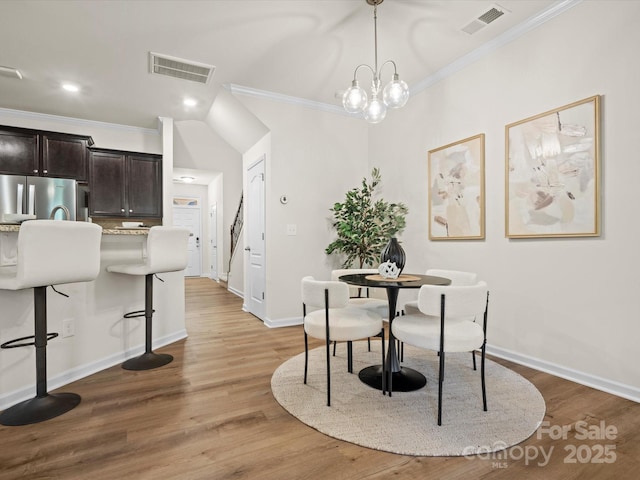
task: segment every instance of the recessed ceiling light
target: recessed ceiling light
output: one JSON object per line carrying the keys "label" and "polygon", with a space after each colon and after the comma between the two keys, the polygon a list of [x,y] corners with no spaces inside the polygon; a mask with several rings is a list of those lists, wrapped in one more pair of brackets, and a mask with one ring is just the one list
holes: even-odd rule
{"label": "recessed ceiling light", "polygon": [[192,107],[197,105],[197,101],[195,99],[187,98],[185,100],[184,98],[183,104],[188,107]]}
{"label": "recessed ceiling light", "polygon": [[189,176],[181,176],[180,179],[185,183],[192,183],[195,179],[195,177]]}
{"label": "recessed ceiling light", "polygon": [[78,86],[70,83],[64,83],[62,86],[63,89],[69,92],[73,92],[74,93],[79,91],[80,90]]}

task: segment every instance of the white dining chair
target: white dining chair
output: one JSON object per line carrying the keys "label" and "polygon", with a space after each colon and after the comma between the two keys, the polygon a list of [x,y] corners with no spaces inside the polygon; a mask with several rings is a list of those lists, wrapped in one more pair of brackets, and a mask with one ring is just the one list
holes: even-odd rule
{"label": "white dining chair", "polygon": [[[451,280],[451,286],[463,286],[474,285],[477,281],[477,274],[471,272],[443,269],[428,269],[425,274],[427,275],[447,278]],[[405,302],[403,310],[405,315],[419,314],[418,301],[414,299],[414,301]]]}
{"label": "white dining chair", "polygon": [[[446,353],[481,350],[481,379],[483,410],[487,411],[485,372],[485,359],[487,320],[489,292],[485,281],[472,286],[443,286],[425,285],[420,288],[418,302],[418,306],[421,314],[405,315],[395,319],[392,326],[393,335],[401,341],[413,346],[438,352],[439,357],[438,382],[438,409],[437,422],[440,427],[442,423],[442,392]],[[483,318],[482,323],[472,320]],[[389,385],[390,391],[393,385]]]}
{"label": "white dining chair", "polygon": [[353,357],[352,342],[358,340],[380,335],[382,339],[382,365],[385,365],[384,338],[384,331],[381,316],[373,311],[349,306],[349,289],[346,283],[338,281],[319,281],[309,276],[303,278],[301,283],[303,308],[304,328],[305,361],[304,372],[304,383],[307,384],[308,362],[308,336],[325,340],[326,350],[327,394],[327,406],[331,405],[330,345],[331,341],[347,341],[348,372],[353,374]]}
{"label": "white dining chair", "polygon": [[[386,291],[384,289],[363,287],[356,287],[349,285],[349,305],[354,307],[361,308],[375,312],[381,316],[383,320],[388,322],[388,303]],[[331,271],[331,281],[338,281],[341,276],[353,274],[367,274],[374,275],[379,273],[377,269],[354,268],[352,269],[336,269]],[[371,341],[368,337],[368,351],[371,351]],[[333,354],[335,357],[336,351],[336,342],[334,342]]]}
{"label": "white dining chair", "polygon": [[[471,272],[443,269],[428,269],[425,273],[426,275],[442,277],[450,279],[452,286],[466,286],[475,284],[477,281],[477,274]],[[405,302],[402,312],[405,315],[421,314],[421,313],[418,307],[418,300]],[[400,342],[399,349],[401,362],[404,359],[404,347]],[[471,352],[472,354],[473,366],[474,370],[477,370],[475,352]]]}

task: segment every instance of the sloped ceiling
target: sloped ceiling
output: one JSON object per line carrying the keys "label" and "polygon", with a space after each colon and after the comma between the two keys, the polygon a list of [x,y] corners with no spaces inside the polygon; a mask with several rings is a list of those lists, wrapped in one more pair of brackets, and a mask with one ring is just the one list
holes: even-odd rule
{"label": "sloped ceiling", "polygon": [[[22,80],[0,74],[0,108],[21,110],[149,128],[155,128],[159,115],[177,120],[204,120],[223,85],[232,84],[331,105],[340,105],[336,94],[349,86],[355,66],[362,63],[374,64],[373,33],[373,8],[363,0],[101,0],[81,1],[59,0],[1,0],[0,8],[0,65],[18,68],[23,76]],[[570,1],[528,0],[501,0],[497,3],[510,12],[471,36],[461,28],[493,5],[491,1],[409,0],[386,0],[378,9],[378,41],[380,62],[391,58],[397,63],[400,76],[412,87],[465,55],[544,11]],[[149,52],[155,52],[216,66],[215,75],[208,85],[148,73]],[[61,90],[60,85],[64,80],[80,85],[80,92],[72,95]],[[182,100],[189,96],[199,102],[193,107],[185,107]]]}

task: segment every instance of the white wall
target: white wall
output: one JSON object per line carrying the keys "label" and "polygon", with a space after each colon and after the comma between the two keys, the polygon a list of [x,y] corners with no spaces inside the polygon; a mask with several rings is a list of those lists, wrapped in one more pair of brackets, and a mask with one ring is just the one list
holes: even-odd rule
{"label": "white wall", "polygon": [[[363,122],[350,118],[312,110],[300,106],[280,104],[250,97],[240,97],[241,101],[271,130],[271,153],[267,153],[265,169],[266,183],[266,201],[267,315],[266,324],[272,326],[301,320],[300,279],[308,274],[320,279],[330,279],[330,270],[340,264],[326,256],[323,249],[336,237],[330,226],[331,208],[335,202],[343,200],[346,191],[356,186],[367,173],[367,126]],[[287,224],[297,225],[297,236],[287,236],[286,229]],[[284,206],[279,200],[282,195],[287,195],[289,202]],[[249,163],[258,159],[260,152],[255,152]]]}
{"label": "white wall", "polygon": [[[637,246],[640,230],[633,198],[640,172],[636,151],[639,122],[636,110],[640,105],[640,64],[635,61],[640,34],[636,24],[640,14],[640,2],[611,1],[607,2],[584,2],[411,99],[408,105],[371,129],[369,137],[369,166],[381,166],[387,199],[407,202],[410,211],[407,230],[401,237],[407,256],[408,271],[422,272],[427,268],[449,268],[475,271],[491,285],[490,318],[488,340],[494,352],[640,401],[640,377],[637,366],[640,300],[634,273],[640,262]],[[597,94],[602,95],[602,236],[595,238],[508,240],[504,235],[505,163],[505,125]],[[429,241],[427,221],[427,151],[479,133],[486,133],[486,239],[482,241]]]}
{"label": "white wall", "polygon": [[219,233],[218,254],[221,259],[222,270],[218,269],[220,274],[227,271],[230,257],[229,234],[242,194],[242,155],[236,151],[213,131],[209,125],[200,121],[182,121],[175,123],[176,131],[174,147],[175,159],[174,163],[175,167],[195,169],[218,172],[222,174],[222,185],[217,185],[216,190],[223,196],[218,198]]}

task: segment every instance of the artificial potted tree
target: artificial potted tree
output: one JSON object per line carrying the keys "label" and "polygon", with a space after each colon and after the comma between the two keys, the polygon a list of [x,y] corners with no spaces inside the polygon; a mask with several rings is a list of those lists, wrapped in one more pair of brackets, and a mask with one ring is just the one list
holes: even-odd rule
{"label": "artificial potted tree", "polygon": [[390,203],[380,199],[376,199],[375,191],[381,180],[379,168],[373,168],[370,182],[363,178],[361,186],[350,190],[346,193],[344,202],[338,202],[330,209],[333,213],[333,220],[332,225],[337,233],[337,239],[330,243],[324,252],[328,254],[338,253],[346,256],[342,268],[351,268],[355,262],[359,268],[363,268],[367,265],[374,267],[381,261],[393,260],[385,257],[384,252],[390,253],[398,247],[401,253],[402,259],[396,258],[396,264],[400,272],[404,266],[404,254],[396,239],[396,235],[405,228],[408,209],[403,203]]}

